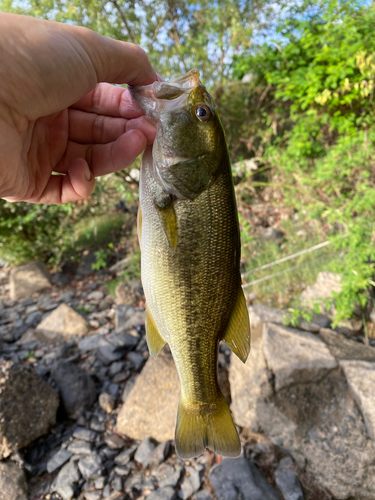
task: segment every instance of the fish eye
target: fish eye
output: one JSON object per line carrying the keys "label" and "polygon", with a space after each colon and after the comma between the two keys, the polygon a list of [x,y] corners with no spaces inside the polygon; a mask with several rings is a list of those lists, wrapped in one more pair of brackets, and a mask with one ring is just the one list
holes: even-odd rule
{"label": "fish eye", "polygon": [[195,114],[198,119],[199,120],[205,122],[209,121],[212,115],[212,113],[209,107],[205,105],[198,105],[195,110]]}

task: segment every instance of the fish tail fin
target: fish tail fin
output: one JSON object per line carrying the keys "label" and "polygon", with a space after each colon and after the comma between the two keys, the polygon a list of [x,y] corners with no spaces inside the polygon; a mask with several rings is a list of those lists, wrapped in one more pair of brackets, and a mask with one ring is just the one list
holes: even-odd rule
{"label": "fish tail fin", "polygon": [[203,453],[207,447],[218,454],[234,458],[239,456],[241,452],[241,445],[239,437],[224,396],[220,393],[218,402],[208,408],[207,407],[193,408],[186,405],[180,399],[177,421],[175,439],[176,451],[180,458],[191,458],[196,457]]}

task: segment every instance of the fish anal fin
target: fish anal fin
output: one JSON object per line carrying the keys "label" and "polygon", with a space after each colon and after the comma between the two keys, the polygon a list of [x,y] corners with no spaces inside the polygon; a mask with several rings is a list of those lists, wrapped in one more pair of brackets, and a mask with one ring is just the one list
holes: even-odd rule
{"label": "fish anal fin", "polygon": [[146,331],[146,337],[149,350],[151,356],[156,357],[160,351],[166,343],[161,336],[151,315],[150,311],[146,307],[146,319],[145,323]]}
{"label": "fish anal fin", "polygon": [[240,287],[238,292],[237,299],[224,335],[222,339],[238,358],[245,363],[250,351],[250,327],[249,314],[246,306],[246,302],[242,288]]}
{"label": "fish anal fin", "polygon": [[178,413],[175,438],[176,450],[179,457],[183,459],[189,459],[199,456],[205,451],[206,447],[220,455],[234,458],[239,456],[241,452],[241,443],[227,404],[221,393],[216,403],[209,408],[192,408],[180,401]]}
{"label": "fish anal fin", "polygon": [[138,208],[137,217],[137,231],[139,243],[141,246],[142,228],[142,213],[140,205]]}
{"label": "fish anal fin", "polygon": [[178,238],[178,234],[177,219],[173,203],[170,203],[169,205],[163,208],[158,206],[158,211],[160,220],[163,226],[163,228],[169,243],[174,250],[177,246]]}

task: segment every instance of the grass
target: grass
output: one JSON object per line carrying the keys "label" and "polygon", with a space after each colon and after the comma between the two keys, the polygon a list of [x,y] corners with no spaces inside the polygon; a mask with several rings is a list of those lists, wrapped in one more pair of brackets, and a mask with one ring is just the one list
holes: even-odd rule
{"label": "grass", "polygon": [[282,229],[285,233],[285,238],[282,244],[271,241],[265,241],[254,237],[249,226],[242,224],[242,252],[244,284],[264,278],[269,277],[268,279],[244,288],[245,295],[255,294],[257,302],[278,308],[300,308],[300,295],[305,288],[315,282],[319,272],[329,270],[331,265],[340,256],[327,246],[285,262],[275,265],[266,269],[252,272],[252,270],[321,243],[327,239],[326,235],[319,233],[312,227],[305,227],[301,233],[297,234],[301,228],[293,221],[289,220],[282,223]]}

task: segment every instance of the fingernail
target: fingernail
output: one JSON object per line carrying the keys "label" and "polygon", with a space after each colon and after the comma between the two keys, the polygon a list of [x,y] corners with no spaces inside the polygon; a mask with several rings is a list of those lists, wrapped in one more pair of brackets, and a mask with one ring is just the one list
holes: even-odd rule
{"label": "fingernail", "polygon": [[92,175],[93,175],[89,167],[87,165],[86,168],[84,170],[84,176],[86,180],[86,181],[90,181],[92,179]]}

